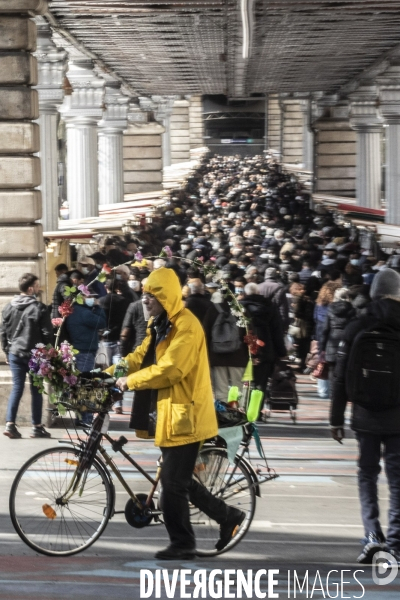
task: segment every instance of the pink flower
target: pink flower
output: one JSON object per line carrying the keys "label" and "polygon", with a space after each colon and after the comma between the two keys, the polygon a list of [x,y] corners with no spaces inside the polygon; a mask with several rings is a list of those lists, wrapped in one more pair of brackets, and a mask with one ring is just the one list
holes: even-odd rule
{"label": "pink flower", "polygon": [[139,261],[140,263],[143,259],[143,256],[139,250],[138,252],[136,252],[134,256],[135,260]]}
{"label": "pink flower", "polygon": [[73,309],[71,301],[67,300],[65,300],[58,308],[58,312],[60,313],[62,317],[66,317],[73,313]]}
{"label": "pink flower", "polygon": [[167,257],[170,258],[174,255],[173,254],[170,247],[169,246],[165,246],[163,249],[164,252]]}
{"label": "pink flower", "polygon": [[89,296],[91,292],[90,291],[86,285],[82,284],[79,287],[78,285],[78,290],[85,296]]}
{"label": "pink flower", "polygon": [[60,327],[62,325],[63,321],[63,319],[61,318],[53,318],[51,321],[53,326],[56,327]]}

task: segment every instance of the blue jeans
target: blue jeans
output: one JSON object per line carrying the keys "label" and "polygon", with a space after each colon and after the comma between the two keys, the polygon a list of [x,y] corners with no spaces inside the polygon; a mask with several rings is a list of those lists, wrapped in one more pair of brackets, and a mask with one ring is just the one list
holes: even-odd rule
{"label": "blue jeans", "polygon": [[[93,370],[95,366],[95,353],[91,353],[79,352],[75,357],[76,366],[78,370],[82,372],[89,371]],[[82,421],[87,424],[91,424],[93,419],[93,414],[89,412],[83,412],[81,416]]]}
{"label": "blue jeans", "polygon": [[388,519],[388,529],[386,539],[389,548],[400,553],[400,434],[394,435],[383,435],[360,432],[355,433],[359,444],[358,477],[359,492],[363,522],[366,534],[372,532],[383,534],[379,520],[378,487],[377,483],[379,474],[381,470],[380,461],[382,455],[385,462],[385,469],[388,481],[390,494],[390,501]]}
{"label": "blue jeans", "polygon": [[[6,421],[15,423],[20,402],[24,389],[26,377],[29,371],[28,365],[30,358],[19,357],[9,352],[8,358],[12,374],[12,388],[7,407]],[[42,407],[43,401],[42,394],[40,394],[37,387],[33,385],[32,377],[30,376],[31,405],[32,415],[32,425],[40,425],[42,418]]]}
{"label": "blue jeans", "polygon": [[324,399],[329,398],[330,388],[330,384],[329,380],[317,379],[317,383],[318,395],[319,397]]}

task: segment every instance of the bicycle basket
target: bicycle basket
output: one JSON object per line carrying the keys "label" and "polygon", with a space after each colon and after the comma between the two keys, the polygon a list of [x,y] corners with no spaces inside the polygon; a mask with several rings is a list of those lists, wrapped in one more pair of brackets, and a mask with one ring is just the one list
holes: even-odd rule
{"label": "bicycle basket", "polygon": [[57,402],[63,405],[66,409],[75,411],[79,413],[86,412],[107,412],[111,407],[113,403],[112,395],[109,386],[105,385],[102,381],[92,380],[85,381],[81,379],[79,387],[62,393],[56,394]]}
{"label": "bicycle basket", "polygon": [[219,402],[215,404],[217,420],[219,428],[233,427],[234,426],[243,425],[248,422],[247,417],[245,413],[233,408],[230,408],[228,404],[223,402]]}

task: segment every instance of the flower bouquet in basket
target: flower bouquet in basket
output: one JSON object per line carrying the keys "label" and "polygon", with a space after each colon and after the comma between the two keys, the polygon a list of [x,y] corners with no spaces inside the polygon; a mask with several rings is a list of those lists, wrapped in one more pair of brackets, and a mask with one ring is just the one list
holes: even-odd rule
{"label": "flower bouquet in basket", "polygon": [[32,356],[29,362],[30,373],[32,376],[34,385],[38,387],[40,393],[46,393],[45,384],[51,385],[51,392],[48,397],[51,403],[57,403],[57,408],[61,414],[65,414],[65,408],[62,402],[75,394],[77,389],[79,371],[76,367],[74,356],[78,353],[68,342],[62,342],[59,348],[56,348],[51,345],[37,344],[35,348],[31,351]]}

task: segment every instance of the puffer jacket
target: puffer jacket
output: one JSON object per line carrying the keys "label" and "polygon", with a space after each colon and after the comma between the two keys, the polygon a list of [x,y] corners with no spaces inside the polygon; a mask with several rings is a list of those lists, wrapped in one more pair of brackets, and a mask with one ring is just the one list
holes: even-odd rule
{"label": "puffer jacket", "polygon": [[[343,333],[343,339],[339,347],[333,381],[330,424],[336,427],[341,427],[344,423],[344,416],[348,399],[346,387],[347,366],[352,344],[359,332],[378,326],[386,324],[400,333],[400,299],[385,298],[369,303],[367,314],[350,322]],[[353,403],[351,424],[352,430],[383,435],[395,435],[400,434],[400,406],[395,407],[381,411],[371,411]]]}
{"label": "puffer jacket", "polygon": [[351,303],[347,301],[343,300],[331,303],[328,307],[327,315],[322,333],[321,340],[320,351],[325,351],[325,358],[327,362],[336,362],[338,348],[339,344],[343,337],[343,333],[347,325],[352,319],[356,317],[356,312]]}
{"label": "puffer jacket", "polygon": [[[142,363],[151,342],[150,330],[140,346],[126,357],[129,366],[127,383],[130,390],[157,389],[157,420],[155,438],[155,446],[177,446],[201,441],[216,436],[218,429],[212,392],[205,336],[200,322],[190,311],[183,306],[181,288],[178,277],[172,269],[161,268],[151,273],[144,288],[144,292],[153,294],[165,309],[171,325],[164,339],[158,342],[155,353],[155,364],[141,369]],[[106,370],[113,374],[114,366]]]}

